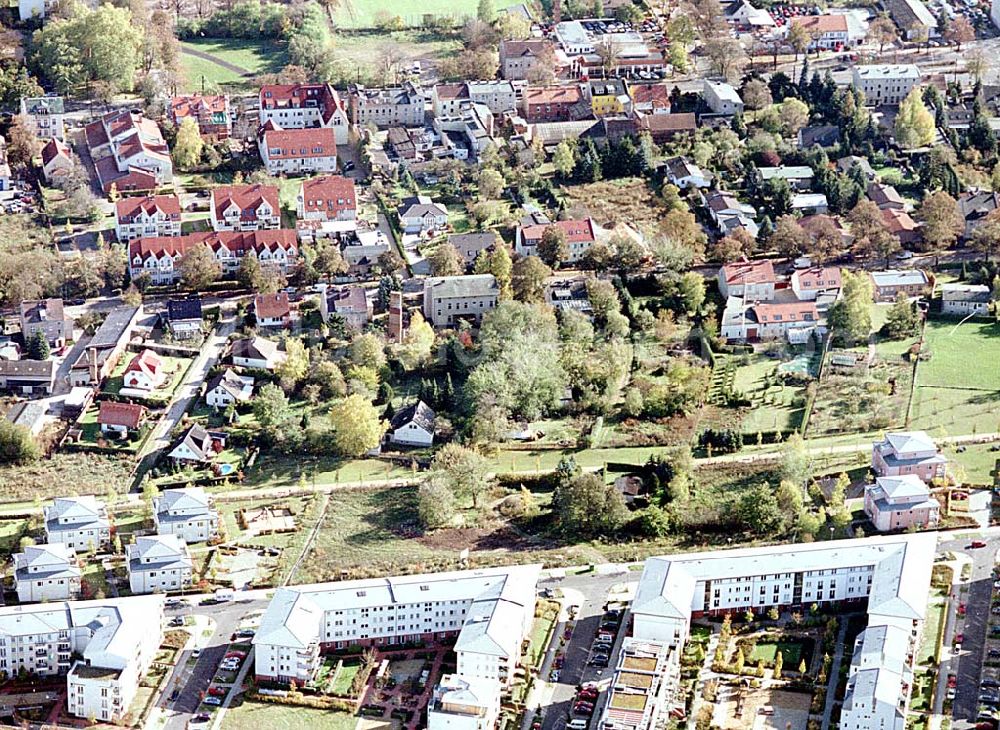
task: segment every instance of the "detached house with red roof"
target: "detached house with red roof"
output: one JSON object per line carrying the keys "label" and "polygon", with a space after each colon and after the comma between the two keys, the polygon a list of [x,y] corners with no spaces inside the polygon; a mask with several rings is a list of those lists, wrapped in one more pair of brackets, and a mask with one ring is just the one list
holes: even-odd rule
{"label": "detached house with red roof", "polygon": [[279,229],[281,223],[279,195],[277,186],[255,184],[223,186],[213,189],[210,206],[210,219],[214,231],[250,231]]}
{"label": "detached house with red roof", "polygon": [[166,372],[164,363],[161,357],[149,349],[145,349],[136,355],[126,367],[123,376],[123,388],[133,389],[148,392],[152,391],[163,384],[166,379]]}
{"label": "detached house with red roof", "polygon": [[174,195],[151,195],[143,197],[127,197],[116,201],[116,234],[119,242],[128,242],[136,238],[155,236],[175,237],[181,235],[181,209],[179,199]]}
{"label": "detached house with red roof", "polygon": [[258,133],[258,149],[265,167],[270,175],[290,174],[332,173],[336,171],[337,161],[337,146],[334,129],[329,128],[285,129],[278,127],[272,122],[268,122]]}
{"label": "detached house with red roof", "polygon": [[522,256],[537,255],[537,248],[546,230],[552,225],[562,229],[565,233],[570,253],[568,261],[573,262],[578,261],[596,241],[600,229],[590,217],[580,220],[566,220],[548,224],[522,226],[517,229],[515,241],[515,251]]}
{"label": "detached house with red roof", "polygon": [[287,292],[280,292],[273,294],[259,294],[254,297],[253,308],[257,327],[285,327],[291,325],[291,303]]}
{"label": "detached house with red roof", "polygon": [[793,301],[780,303],[768,302],[749,303],[738,297],[731,297],[727,302],[720,329],[721,336],[731,342],[740,342],[786,338],[793,343],[804,343],[815,330],[825,329],[815,302],[811,301]]}
{"label": "detached house with red roof", "polygon": [[129,267],[133,278],[146,273],[154,284],[172,284],[179,278],[178,265],[185,252],[196,246],[208,246],[222,267],[224,274],[233,275],[238,269],[243,257],[247,255],[256,256],[262,266],[275,266],[284,273],[297,260],[298,246],[295,232],[291,230],[271,230],[267,231],[234,232],[230,231],[193,233],[175,237],[160,237],[135,239],[129,243]]}
{"label": "detached house with red roof", "polygon": [[309,179],[302,182],[297,197],[297,218],[301,220],[324,221],[352,221],[357,219],[357,198],[354,180],[338,175],[328,175]]}
{"label": "detached house with red roof", "polygon": [[192,118],[197,122],[200,135],[205,138],[216,141],[227,139],[232,135],[232,117],[228,95],[212,95],[192,94],[172,97],[168,114],[175,127],[179,127],[185,118]]}
{"label": "detached house with red roof", "polygon": [[276,128],[285,129],[328,128],[333,129],[335,144],[344,146],[349,140],[349,120],[346,106],[341,100],[336,90],[330,84],[274,84],[262,86],[259,95],[259,118],[261,126],[266,126],[270,121]]}
{"label": "detached house with red roof", "polygon": [[116,433],[123,437],[130,432],[138,429],[145,417],[145,409],[142,405],[109,401],[101,401],[97,421],[103,434]]}
{"label": "detached house with red roof", "polygon": [[173,180],[172,163],[168,147],[157,124],[138,111],[126,110],[107,114],[99,120],[87,125],[85,129],[87,143],[102,189],[109,193],[113,184],[120,193],[127,190],[152,190]]}
{"label": "detached house with red roof", "polygon": [[778,278],[770,260],[762,260],[744,261],[727,264],[720,268],[718,275],[718,286],[723,297],[729,297],[734,296],[756,301],[773,301]]}
{"label": "detached house with red roof", "polygon": [[816,300],[820,295],[825,294],[837,295],[841,288],[841,272],[840,267],[816,267],[796,270],[791,277],[791,288],[799,300]]}
{"label": "detached house with red roof", "polygon": [[43,147],[41,151],[42,167],[43,175],[47,183],[52,183],[65,177],[73,168],[73,159],[71,149],[60,140],[52,137]]}

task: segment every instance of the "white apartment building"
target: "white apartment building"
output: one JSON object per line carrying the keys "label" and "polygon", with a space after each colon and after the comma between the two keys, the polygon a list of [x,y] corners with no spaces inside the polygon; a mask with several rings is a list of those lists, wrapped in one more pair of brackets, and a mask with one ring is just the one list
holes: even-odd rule
{"label": "white apartment building", "polygon": [[134,544],[126,546],[126,557],[131,591],[135,594],[179,590],[190,585],[192,581],[192,560],[185,542],[173,534],[150,536],[138,536]]}
{"label": "white apartment building", "polygon": [[[40,97],[23,97],[20,102],[20,113],[26,125],[38,139],[55,138],[61,142],[65,142],[64,103],[63,97],[54,95],[48,95]],[[49,3],[26,0],[29,4],[44,7]],[[22,9],[21,18],[25,17]],[[40,15],[45,15],[43,10]],[[31,17],[30,11],[27,17]]]}
{"label": "white apartment building", "polygon": [[262,86],[259,95],[260,122],[262,126],[270,123],[284,129],[297,129],[321,127],[332,128],[337,145],[346,145],[349,140],[349,121],[346,106],[341,100],[336,90],[330,84],[277,84]]}
{"label": "white apartment building", "polygon": [[953,283],[940,285],[942,305],[941,309],[943,314],[962,316],[974,315],[979,316],[988,316],[991,299],[991,292],[989,287],[985,285],[960,284]]}
{"label": "white apartment building", "polygon": [[63,543],[69,548],[82,551],[95,550],[110,541],[110,522],[106,505],[92,496],[56,498],[53,505],[43,508],[47,543]]}
{"label": "white apartment building", "polygon": [[744,112],[744,104],[736,89],[731,84],[705,80],[703,87],[703,97],[706,103],[714,113],[722,115],[733,115]]}
{"label": "white apartment building", "polygon": [[77,562],[74,550],[66,545],[58,544],[26,546],[24,552],[13,555],[14,575],[19,601],[23,603],[74,599],[78,597],[81,589],[81,570]]}
{"label": "white apartment building", "polygon": [[219,517],[204,489],[199,486],[179,489],[164,490],[159,497],[153,500],[153,518],[158,535],[175,535],[186,543],[204,542],[218,535]]}
{"label": "white apartment building", "polygon": [[500,713],[500,687],[496,681],[464,677],[457,675],[444,675],[439,683],[434,689],[430,704],[427,709],[427,730],[494,730]]}
{"label": "white apartment building", "polygon": [[[867,599],[868,627],[861,635],[851,668],[847,697],[839,726],[848,730],[899,729],[897,712],[905,716],[911,683],[906,681],[912,656],[920,640],[937,538],[933,533],[846,540],[833,542],[774,546],[650,558],[646,562],[632,606],[634,639],[664,642],[679,649],[688,638],[691,617],[782,607]],[[880,668],[867,665],[867,659],[878,656],[880,643],[888,633],[898,635],[891,640],[905,643],[908,651],[896,653],[896,659]]]}
{"label": "white apartment building", "polygon": [[126,243],[136,238],[156,236],[173,237],[180,236],[182,232],[180,202],[176,195],[151,195],[149,196],[126,197],[116,201],[116,234],[119,242]]}
{"label": "white apartment building", "polygon": [[481,321],[483,315],[496,307],[500,290],[493,274],[441,277],[428,277],[424,282],[423,315],[435,327],[450,326],[461,320]]}
{"label": "white apartment building", "polygon": [[[44,676],[67,674],[67,711],[75,717],[117,722],[124,717],[135,695],[140,680],[151,664],[162,638],[163,598],[156,596],[81,602],[60,602],[0,608],[0,671],[12,676],[22,669]],[[73,654],[82,657],[74,661]]]}
{"label": "white apartment building", "polygon": [[920,70],[915,64],[878,64],[880,65],[853,66],[853,86],[864,93],[866,104],[874,106],[885,105],[898,105],[920,81]]}
{"label": "white apartment building", "polygon": [[259,680],[308,682],[317,668],[320,650],[339,650],[352,645],[393,645],[407,642],[458,637],[455,646],[459,677],[492,680],[506,687],[512,681],[522,642],[531,629],[540,564],[328,583],[281,588],[275,592],[255,637],[255,672]]}

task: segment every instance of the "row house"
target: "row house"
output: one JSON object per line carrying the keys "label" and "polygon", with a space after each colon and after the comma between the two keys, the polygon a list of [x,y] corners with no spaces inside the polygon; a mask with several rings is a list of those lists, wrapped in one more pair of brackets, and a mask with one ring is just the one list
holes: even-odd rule
{"label": "row house", "polygon": [[530,87],[525,89],[522,99],[522,107],[525,119],[528,123],[551,122],[561,122],[591,117],[591,111],[586,101],[582,87],[578,84],[544,87]]}
{"label": "row house", "polygon": [[275,266],[283,272],[287,272],[297,259],[298,249],[295,230],[277,230],[240,232],[199,232],[171,238],[160,237],[136,239],[129,243],[129,265],[132,278],[147,274],[153,284],[173,284],[179,277],[178,265],[185,252],[196,246],[208,246],[222,267],[224,273],[230,275],[235,274],[244,255],[254,255],[261,264]]}
{"label": "row house", "polygon": [[262,86],[259,95],[259,121],[262,126],[272,123],[275,127],[283,129],[328,128],[333,130],[336,145],[346,145],[349,140],[349,120],[346,106],[340,98],[337,91],[329,84],[272,84]]}
{"label": "row house", "polygon": [[154,236],[171,237],[181,236],[181,223],[182,213],[179,198],[175,195],[150,195],[142,197],[128,197],[119,199],[115,205],[115,228],[118,241],[125,243],[137,238]]}
{"label": "row house", "polygon": [[631,101],[632,109],[641,114],[671,114],[672,104],[670,98],[670,87],[665,83],[641,83],[627,82],[627,91]]}
{"label": "row house", "polygon": [[494,114],[499,115],[515,111],[517,107],[517,96],[514,85],[510,81],[500,80],[490,80],[440,84],[432,88],[432,109],[435,117],[456,115],[463,106],[470,104],[482,104]]}
{"label": "row house", "polygon": [[359,84],[350,86],[350,119],[355,126],[362,127],[372,124],[380,128],[396,126],[411,127],[423,126],[425,118],[425,101],[423,93],[410,82],[399,87],[370,89]]}
{"label": "row house", "polygon": [[284,129],[276,127],[273,122],[269,122],[258,132],[258,149],[265,168],[270,175],[292,174],[332,173],[336,171],[337,163],[337,146],[334,129],[328,128],[313,129]]}
{"label": "row house", "polygon": [[591,217],[580,220],[563,220],[548,224],[524,226],[519,226],[516,232],[515,243],[515,252],[522,256],[537,255],[537,249],[547,229],[554,226],[560,229],[564,232],[569,249],[569,255],[568,262],[575,262],[580,260],[597,240],[600,230]]}
{"label": "row house", "polygon": [[218,187],[212,190],[210,205],[210,221],[214,231],[250,231],[279,229],[281,222],[281,214],[278,189],[275,185],[245,184]]}
{"label": "row house", "polygon": [[228,139],[232,135],[233,119],[228,95],[221,94],[216,95],[191,94],[172,97],[168,111],[168,115],[175,128],[179,128],[184,120],[190,118],[197,123],[200,135],[207,140],[218,141]]}
{"label": "row house", "polygon": [[103,190],[108,194],[113,188],[120,192],[128,190],[149,190],[171,183],[173,179],[173,167],[168,147],[157,124],[139,111],[125,110],[106,114],[99,120],[87,125],[85,129],[86,141]]}

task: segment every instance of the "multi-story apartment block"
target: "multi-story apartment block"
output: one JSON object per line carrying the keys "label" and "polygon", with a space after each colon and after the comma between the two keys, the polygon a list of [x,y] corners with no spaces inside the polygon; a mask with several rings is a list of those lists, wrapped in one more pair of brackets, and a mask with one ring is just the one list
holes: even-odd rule
{"label": "multi-story apartment block", "polygon": [[87,551],[96,550],[110,541],[110,522],[106,505],[91,495],[76,497],[56,498],[51,506],[44,507],[43,511],[46,533],[46,542],[51,543],[61,543],[74,550]]}
{"label": "multi-story apartment block", "polygon": [[255,255],[262,265],[275,266],[285,273],[299,255],[295,230],[276,230],[241,232],[202,232],[183,235],[179,237],[160,237],[135,239],[129,243],[129,265],[132,278],[147,274],[153,284],[167,284],[175,282],[179,277],[178,265],[185,252],[196,246],[208,246],[221,265],[224,273],[231,275],[236,273],[244,255]]}
{"label": "multi-story apartment block", "polygon": [[581,259],[598,239],[599,228],[592,218],[587,217],[581,220],[563,220],[547,224],[520,226],[516,229],[515,246],[515,252],[523,256],[537,255],[537,250],[547,229],[555,227],[560,229],[564,232],[569,249],[569,262],[575,262]]}
{"label": "multi-story apartment block", "polygon": [[511,81],[520,80],[534,81],[546,73],[558,74],[561,69],[569,65],[569,61],[562,49],[558,48],[548,39],[533,38],[524,40],[502,40],[499,45],[500,77]]}
{"label": "multi-story apartment block", "polygon": [[20,113],[27,127],[38,139],[48,139],[53,138],[65,143],[64,102],[63,97],[56,95],[47,95],[40,97],[23,97],[20,102]]}
{"label": "multi-story apartment block", "polygon": [[[851,730],[902,729],[912,686],[912,663],[920,642],[936,545],[934,534],[925,534],[779,546],[667,556],[647,559],[632,606],[633,640],[658,642],[680,650],[688,637],[691,618],[703,616],[820,604],[867,602],[868,627],[860,634],[849,672],[847,694],[839,726]],[[884,651],[890,643],[893,651]]]}
{"label": "multi-story apartment block", "polygon": [[136,238],[157,236],[172,237],[181,236],[181,207],[177,195],[150,195],[143,197],[127,197],[116,201],[116,234],[119,241],[126,243]]}
{"label": "multi-story apartment block", "polygon": [[441,277],[428,277],[424,282],[423,316],[434,326],[440,327],[450,326],[462,320],[477,322],[481,321],[483,315],[496,307],[500,290],[493,274]]}
{"label": "multi-story apartment block", "polygon": [[853,66],[853,86],[863,92],[866,104],[875,106],[884,105],[898,105],[920,81],[920,68],[913,64],[879,64],[881,65]]}
{"label": "multi-story apartment block", "polygon": [[65,675],[67,684],[66,710],[75,717],[117,723],[123,720],[137,691],[141,678],[150,667],[162,639],[163,598],[159,595],[83,602],[64,601],[25,606],[0,607],[0,670],[10,677],[23,670],[46,677]]}
{"label": "multi-story apartment block", "polygon": [[218,141],[227,139],[231,136],[233,119],[228,95],[212,95],[193,94],[172,97],[168,113],[175,128],[180,126],[184,119],[191,118],[197,122],[200,135],[207,139]]}
{"label": "multi-story apartment block", "polygon": [[664,642],[626,638],[623,643],[598,727],[619,730],[653,730],[668,714],[675,704],[680,681],[680,661],[681,649]]}
{"label": "multi-story apartment block", "polygon": [[133,594],[148,593],[163,591],[179,590],[191,585],[193,563],[185,541],[176,534],[161,534],[153,536],[138,536],[133,544],[126,546],[126,561],[128,568],[130,587]]}
{"label": "multi-story apartment block", "polygon": [[213,189],[210,204],[210,220],[214,231],[244,231],[271,230],[280,228],[281,214],[278,190],[276,186],[256,184],[247,184],[217,187]]}
{"label": "multi-story apartment block", "polygon": [[347,111],[336,90],[330,84],[284,84],[282,85],[264,85],[259,94],[260,124],[265,125],[269,122],[282,129],[297,129],[323,127],[333,129],[336,145],[346,145],[349,140],[349,123]]}
{"label": "multi-story apartment block", "polygon": [[270,175],[290,174],[332,173],[336,171],[337,163],[337,149],[334,132],[331,128],[309,129],[279,129],[270,123],[258,132],[258,150],[265,167]]}
{"label": "multi-story apartment block", "polygon": [[13,555],[14,575],[18,598],[21,603],[74,599],[80,596],[81,584],[81,571],[73,549],[63,544],[56,543],[48,545],[36,545],[24,547],[24,552]]}
{"label": "multi-story apartment block", "polygon": [[886,477],[895,477],[907,475],[914,475],[928,483],[937,478],[944,478],[948,459],[940,452],[932,438],[925,431],[911,431],[909,432],[889,432],[882,441],[873,444],[872,457],[872,468],[876,475]]}
{"label": "multi-story apartment block", "polygon": [[119,193],[128,190],[150,190],[173,181],[172,163],[168,147],[157,124],[152,120],[144,117],[142,112],[126,110],[107,114],[99,120],[87,125],[85,129],[87,144],[103,190],[110,193],[113,185]]}
{"label": "multi-story apartment block", "polygon": [[417,127],[425,125],[425,102],[424,95],[411,82],[399,87],[376,89],[370,89],[360,85],[351,85],[350,90],[350,116],[352,123],[360,127],[372,124],[380,128],[393,127]]}
{"label": "multi-story apartment block", "polygon": [[924,528],[936,526],[939,520],[940,508],[939,502],[931,496],[927,485],[916,475],[909,474],[901,476],[877,478],[875,484],[867,485],[864,492],[864,510],[878,531],[902,530],[909,528]]}
{"label": "multi-story apartment block", "polygon": [[439,84],[432,89],[432,109],[435,117],[455,116],[463,106],[469,104],[481,104],[487,107],[491,113],[499,115],[517,110],[517,95],[512,82],[503,80],[493,80],[489,81],[473,81],[457,83]]}
{"label": "multi-story apartment block", "polygon": [[500,695],[499,686],[495,681],[454,675],[444,675],[434,690],[427,708],[427,730],[494,730],[500,713]]}
{"label": "multi-story apartment block", "polygon": [[357,198],[355,184],[352,179],[337,175],[327,175],[304,180],[301,185],[296,200],[298,219],[316,221],[354,221],[357,216]]}
{"label": "multi-story apartment block", "polygon": [[522,107],[525,119],[529,123],[552,122],[563,122],[583,117],[585,112],[589,115],[591,111],[585,100],[583,90],[579,84],[570,84],[562,86],[540,87],[530,87],[524,90],[522,101]]}
{"label": "multi-story apartment block", "polygon": [[164,490],[153,502],[153,518],[157,533],[161,535],[176,535],[187,543],[205,542],[217,536],[219,531],[219,514],[213,506],[209,497],[201,486],[188,488]]}
{"label": "multi-story apartment block", "polygon": [[310,680],[318,667],[319,652],[357,645],[389,646],[412,641],[456,638],[457,672],[458,677],[490,680],[509,687],[520,655],[522,641],[530,631],[534,615],[535,593],[541,565],[527,565],[286,587],[276,590],[255,637],[255,673],[259,680],[286,682]]}

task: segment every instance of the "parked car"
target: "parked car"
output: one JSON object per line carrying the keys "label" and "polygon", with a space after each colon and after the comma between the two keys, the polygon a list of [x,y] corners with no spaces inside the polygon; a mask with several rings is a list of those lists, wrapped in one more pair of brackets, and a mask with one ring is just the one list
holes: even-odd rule
{"label": "parked car", "polygon": [[190,723],[195,724],[200,724],[209,722],[211,720],[211,716],[207,713],[198,713],[191,719]]}
{"label": "parked car", "polygon": [[212,696],[208,696],[203,699],[203,704],[211,706],[221,706],[223,700],[218,697]]}
{"label": "parked car", "polygon": [[178,688],[174,688],[171,692],[169,696],[169,700],[174,701],[179,697],[180,693],[180,689]]}
{"label": "parked car", "polygon": [[947,681],[947,688],[955,688],[957,685],[957,676],[954,674],[949,674]]}
{"label": "parked car", "polygon": [[986,547],[986,542],[981,540],[975,540],[970,543],[969,548],[972,549],[978,549]]}
{"label": "parked car", "polygon": [[226,695],[226,690],[222,687],[217,686],[213,686],[208,689],[208,694],[212,696],[223,697]]}
{"label": "parked car", "polygon": [[946,700],[951,701],[955,700],[956,694],[956,688],[948,688],[945,696]]}
{"label": "parked car", "polygon": [[192,651],[192,658],[197,659],[201,656],[201,650],[200,648]]}
{"label": "parked car", "polygon": [[561,675],[560,670],[552,670],[550,674],[550,682],[558,682]]}

